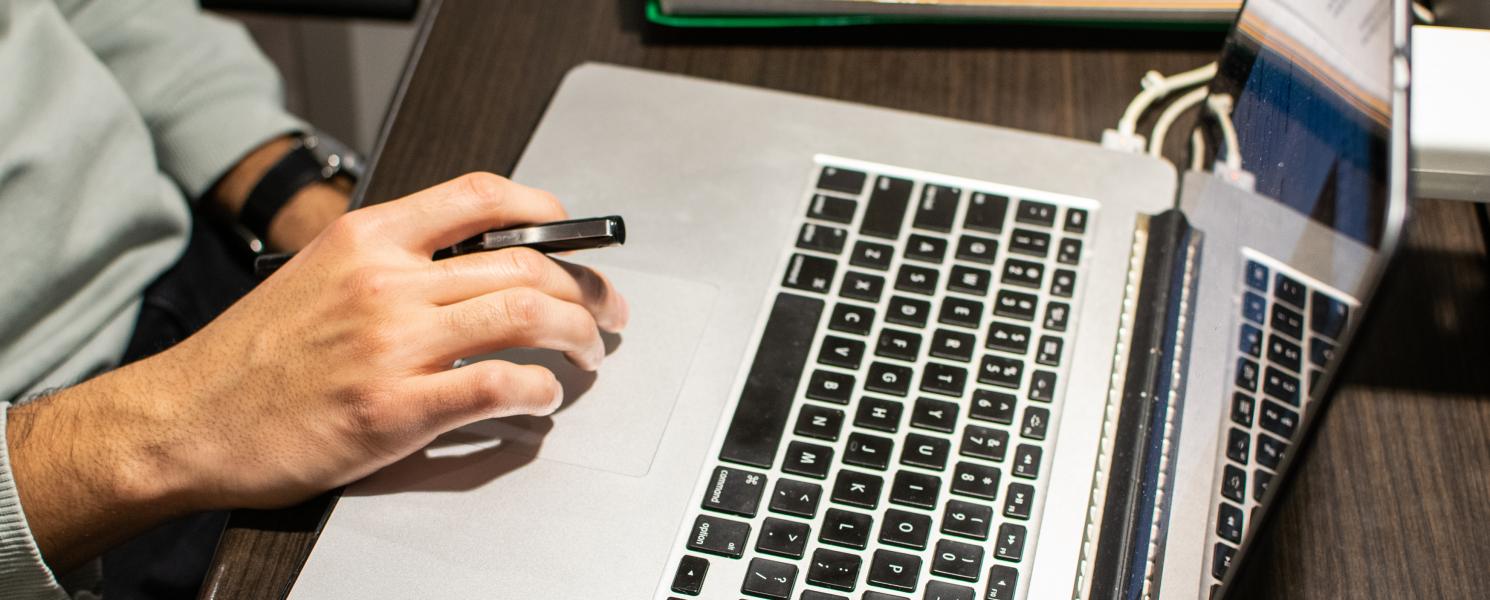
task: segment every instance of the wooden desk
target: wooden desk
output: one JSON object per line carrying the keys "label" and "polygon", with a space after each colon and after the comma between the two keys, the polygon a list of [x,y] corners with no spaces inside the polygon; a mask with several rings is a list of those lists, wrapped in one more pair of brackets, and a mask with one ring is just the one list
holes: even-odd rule
{"label": "wooden desk", "polygon": [[[509,173],[565,71],[584,61],[607,61],[1091,140],[1116,122],[1145,70],[1182,71],[1215,59],[1222,37],[1214,33],[995,27],[827,30],[726,33],[664,31],[645,26],[636,0],[447,0],[439,7],[366,192],[369,201],[388,200],[474,169]],[[1359,339],[1342,386],[1274,520],[1266,525],[1257,559],[1247,565],[1241,598],[1470,597],[1483,587],[1490,551],[1490,300],[1484,225],[1468,204],[1418,202],[1408,243]],[[313,542],[324,502],[290,511],[236,513],[217,555],[204,598],[263,598],[283,596]]]}

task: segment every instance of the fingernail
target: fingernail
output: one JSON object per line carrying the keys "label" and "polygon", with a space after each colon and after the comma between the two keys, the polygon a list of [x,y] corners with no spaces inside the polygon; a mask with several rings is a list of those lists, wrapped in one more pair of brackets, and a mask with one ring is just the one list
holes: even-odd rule
{"label": "fingernail", "polygon": [[602,343],[592,348],[589,359],[592,369],[598,369],[604,361],[606,356],[603,343]]}
{"label": "fingernail", "polygon": [[556,412],[562,405],[564,397],[564,392],[562,387],[557,390],[553,399],[550,405],[551,407],[543,416],[549,416]]}

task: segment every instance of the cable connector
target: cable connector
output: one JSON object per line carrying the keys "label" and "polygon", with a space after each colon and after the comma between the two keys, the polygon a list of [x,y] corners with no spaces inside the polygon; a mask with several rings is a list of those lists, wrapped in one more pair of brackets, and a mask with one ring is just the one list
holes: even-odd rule
{"label": "cable connector", "polygon": [[1144,136],[1134,133],[1125,133],[1110,128],[1103,131],[1101,145],[1106,148],[1128,153],[1139,154],[1144,152],[1147,144]]}

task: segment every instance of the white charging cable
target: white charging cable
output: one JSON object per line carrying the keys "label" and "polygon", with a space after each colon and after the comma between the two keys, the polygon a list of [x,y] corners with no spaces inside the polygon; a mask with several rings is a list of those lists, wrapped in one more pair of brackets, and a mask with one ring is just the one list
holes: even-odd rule
{"label": "white charging cable", "polygon": [[1134,97],[1126,109],[1116,128],[1104,131],[1103,145],[1107,147],[1141,154],[1145,149],[1144,138],[1137,132],[1138,122],[1146,111],[1157,102],[1177,91],[1205,84],[1216,76],[1217,64],[1213,62],[1198,68],[1166,77],[1156,71],[1149,71],[1141,81],[1142,91]]}
{"label": "white charging cable", "polygon": [[1185,112],[1198,105],[1206,99],[1208,92],[1207,87],[1198,87],[1184,95],[1168,106],[1161,114],[1156,123],[1151,137],[1149,141],[1148,152],[1151,156],[1161,157],[1164,143],[1169,130],[1177,119]]}

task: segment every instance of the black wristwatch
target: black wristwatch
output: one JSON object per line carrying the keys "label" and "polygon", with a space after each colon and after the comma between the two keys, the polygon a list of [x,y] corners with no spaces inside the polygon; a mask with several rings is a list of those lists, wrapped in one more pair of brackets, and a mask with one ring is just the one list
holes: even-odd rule
{"label": "black wristwatch", "polygon": [[362,161],[343,144],[329,137],[313,134],[299,134],[295,139],[291,149],[264,174],[249,194],[238,216],[238,223],[261,242],[267,239],[270,224],[277,213],[303,188],[314,183],[328,181],[336,177],[346,177],[354,182],[362,175]]}

